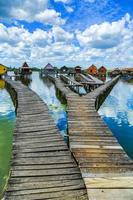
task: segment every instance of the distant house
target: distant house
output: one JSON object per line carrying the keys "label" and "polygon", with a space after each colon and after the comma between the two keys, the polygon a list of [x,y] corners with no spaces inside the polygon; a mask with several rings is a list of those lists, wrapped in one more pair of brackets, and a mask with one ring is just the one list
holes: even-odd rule
{"label": "distant house", "polygon": [[121,70],[122,74],[125,75],[133,75],[133,68],[125,68]]}
{"label": "distant house", "polygon": [[75,73],[81,73],[81,67],[80,66],[76,66],[75,69]]}
{"label": "distant house", "polygon": [[27,75],[32,73],[31,69],[27,63],[25,61],[24,63],[20,69],[20,74],[23,75]]}
{"label": "distant house", "polygon": [[65,66],[64,66],[60,68],[60,74],[68,74],[69,72],[69,68]]}
{"label": "distant house", "polygon": [[96,66],[94,65],[92,65],[86,70],[88,74],[93,75],[94,75],[94,76],[98,74],[98,71]]}
{"label": "distant house", "polygon": [[107,71],[107,69],[103,66],[101,66],[98,70],[98,75],[106,75]]}
{"label": "distant house", "polygon": [[68,75],[74,75],[75,73],[75,68],[71,67],[69,69]]}
{"label": "distant house", "polygon": [[49,63],[43,68],[45,69],[42,69],[42,74],[49,75],[47,74],[51,75],[56,73],[56,71],[54,67]]}
{"label": "distant house", "polygon": [[114,77],[121,74],[121,70],[118,68],[116,68],[110,72],[109,75],[112,77]]}

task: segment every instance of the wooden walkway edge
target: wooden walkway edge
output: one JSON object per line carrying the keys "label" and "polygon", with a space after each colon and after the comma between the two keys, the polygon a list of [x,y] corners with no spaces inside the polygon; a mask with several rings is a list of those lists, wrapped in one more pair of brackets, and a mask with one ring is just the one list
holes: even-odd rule
{"label": "wooden walkway edge", "polygon": [[11,174],[9,180],[7,191],[5,192],[4,199],[7,200],[39,200],[43,199],[66,200],[88,200],[87,191],[84,182],[82,178],[80,170],[72,155],[63,139],[55,125],[53,120],[49,113],[48,109],[46,105],[35,93],[19,82],[17,82],[7,79],[8,84],[16,91],[18,104],[16,120],[16,126],[13,137],[13,155],[11,167]]}
{"label": "wooden walkway edge", "polygon": [[78,163],[87,188],[88,196],[90,200],[133,200],[133,160],[130,159],[124,151],[110,130],[100,117],[96,110],[97,104],[99,100],[99,96],[107,92],[115,85],[119,78],[120,77],[116,77],[116,78],[108,82],[104,85],[96,89],[92,92],[82,97],[74,93],[67,88],[65,88],[63,82],[58,78],[52,80],[55,82],[57,88],[66,96],[67,101],[69,140],[70,149]]}

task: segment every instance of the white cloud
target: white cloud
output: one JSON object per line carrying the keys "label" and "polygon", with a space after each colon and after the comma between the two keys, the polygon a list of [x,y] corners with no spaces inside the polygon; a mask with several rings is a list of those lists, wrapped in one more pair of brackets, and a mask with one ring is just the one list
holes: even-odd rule
{"label": "white cloud", "polygon": [[[99,24],[95,24],[89,27],[85,30],[83,32],[79,31],[76,31],[76,36],[79,43],[82,49],[80,56],[81,60],[83,59],[88,59],[87,60],[98,65],[104,65],[108,66],[117,67],[132,66],[132,57],[133,45],[132,47],[133,41],[133,22],[129,14],[126,14],[123,18],[117,21],[111,22],[113,23],[106,22]],[[86,55],[86,58],[85,57],[84,55]]]}
{"label": "white cloud", "polygon": [[11,16],[11,17],[15,17],[17,19],[22,19],[26,20],[31,21],[33,20],[35,15],[46,9],[47,9],[48,4],[48,0],[36,0],[30,1],[32,0],[26,0],[20,1],[16,0],[15,2],[17,3],[12,4],[10,8],[9,6],[10,11],[9,9],[8,11]]}
{"label": "white cloud", "polygon": [[65,6],[66,9],[68,13],[70,13],[74,12],[74,9],[73,8],[69,6]]}
{"label": "white cloud", "polygon": [[64,31],[64,29],[60,28],[62,27],[56,26],[52,28],[52,30],[55,41],[64,41],[68,42],[68,41],[73,39],[74,37],[75,36],[71,33]]}
{"label": "white cloud", "polygon": [[130,19],[128,14],[120,20],[112,23],[106,22],[103,23],[98,25],[98,24],[93,25],[88,28],[83,32],[77,32],[77,38],[81,46],[89,46],[93,48],[106,49],[114,47],[120,44],[123,40],[126,33],[126,23],[129,22]]}
{"label": "white cloud", "polygon": [[42,29],[37,29],[32,33],[27,30],[23,27],[7,27],[2,24],[0,24],[0,56],[1,62],[2,62],[8,65],[15,65],[19,66],[22,61],[26,60],[32,63],[37,64],[37,66],[44,62],[48,62],[48,61],[52,60],[55,61],[53,62],[60,61],[61,58],[63,63],[64,62],[64,60],[79,49],[72,44],[68,42],[72,40],[73,34],[70,33],[57,26],[48,31],[40,30]]}
{"label": "white cloud", "polygon": [[60,25],[65,23],[65,20],[64,20],[60,18],[61,14],[52,9],[48,9],[44,10],[45,11],[38,13],[40,14],[35,15],[35,20],[38,21],[39,21],[46,24],[56,25]]}
{"label": "white cloud", "polygon": [[[47,62],[53,61],[55,64],[58,63],[73,65],[82,65],[84,69],[93,63],[97,65],[102,65],[116,67],[132,66],[133,58],[132,59],[133,45],[133,22],[129,15],[127,14],[120,20],[111,23],[107,22],[97,25],[99,24],[92,25],[82,32],[80,31],[71,32],[66,30],[58,25],[58,23],[48,30],[36,29],[35,31],[31,32],[27,30],[23,27],[11,26],[13,27],[7,27],[0,23],[0,58],[2,63],[8,65],[12,64],[16,64],[27,60],[32,63],[37,64],[37,66],[42,63]],[[54,22],[50,21],[48,22],[52,24]]]}
{"label": "white cloud", "polygon": [[55,0],[55,2],[60,2],[65,3],[65,4],[70,2],[70,0]]}
{"label": "white cloud", "polygon": [[61,18],[61,13],[57,12],[53,9],[48,9],[48,0],[32,0],[34,1],[29,0],[25,0],[21,1],[15,0],[14,3],[10,3],[7,7],[8,16],[14,19],[14,18],[18,20],[24,20],[30,22],[37,21],[41,22],[45,24],[55,25],[64,24],[65,22],[66,21]]}

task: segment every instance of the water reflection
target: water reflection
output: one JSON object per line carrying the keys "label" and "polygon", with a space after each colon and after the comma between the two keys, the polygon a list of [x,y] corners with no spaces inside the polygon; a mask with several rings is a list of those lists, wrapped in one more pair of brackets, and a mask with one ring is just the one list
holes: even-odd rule
{"label": "water reflection", "polygon": [[32,80],[30,76],[26,77],[28,76],[23,76],[22,78],[21,76],[21,81],[23,84],[28,86],[31,82]]}
{"label": "water reflection", "polygon": [[10,96],[4,87],[5,87],[5,82],[4,80],[0,80],[0,200],[4,189],[9,173],[10,164],[12,143],[12,136],[15,120],[15,110],[12,102]]}
{"label": "water reflection", "polygon": [[15,114],[14,110],[15,110],[9,94],[8,93],[5,88],[5,82],[4,80],[0,80],[0,119],[4,119],[2,118],[7,117],[5,118],[11,120],[15,118]]}
{"label": "water reflection", "polygon": [[39,95],[44,102],[48,105],[50,112],[51,115],[53,116],[54,120],[62,135],[65,136],[67,133],[67,121],[66,106],[66,102],[64,101],[63,100],[61,104],[60,98],[60,94],[57,91],[54,84],[45,77],[43,78],[40,77],[38,72],[33,72],[29,79],[28,77],[22,80],[23,84],[27,85],[28,86]]}
{"label": "water reflection", "polygon": [[129,156],[133,158],[133,84],[120,80],[114,88],[103,104],[99,110],[99,114],[103,117],[104,121],[106,122],[120,143],[128,154]]}
{"label": "water reflection", "polygon": [[1,79],[0,80],[0,89],[4,89],[5,87],[5,81]]}

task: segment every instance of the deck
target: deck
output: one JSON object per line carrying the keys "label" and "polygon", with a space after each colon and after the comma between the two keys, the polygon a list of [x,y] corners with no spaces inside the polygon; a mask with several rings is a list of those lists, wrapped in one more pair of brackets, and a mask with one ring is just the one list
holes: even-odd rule
{"label": "deck", "polygon": [[68,108],[68,116],[69,142],[70,148],[74,156],[78,163],[84,179],[87,189],[89,200],[133,200],[133,160],[130,159],[124,151],[110,130],[100,117],[96,110],[98,99],[99,101],[99,96],[103,94],[109,90],[114,86],[118,79],[118,77],[100,87],[96,89],[92,92],[82,97],[70,91],[70,89],[64,87],[63,82],[59,79],[54,79],[56,86],[65,96],[67,100]]}
{"label": "deck", "polygon": [[76,162],[67,146],[55,125],[53,120],[46,105],[35,93],[19,82],[17,82],[7,79],[8,84],[14,89],[17,94],[17,99],[18,105],[17,109],[16,126],[13,137],[13,155],[11,167],[11,174],[9,180],[8,187],[4,197],[5,200],[35,200],[40,199],[71,200],[88,200],[87,191],[84,182],[82,178],[80,170]]}

